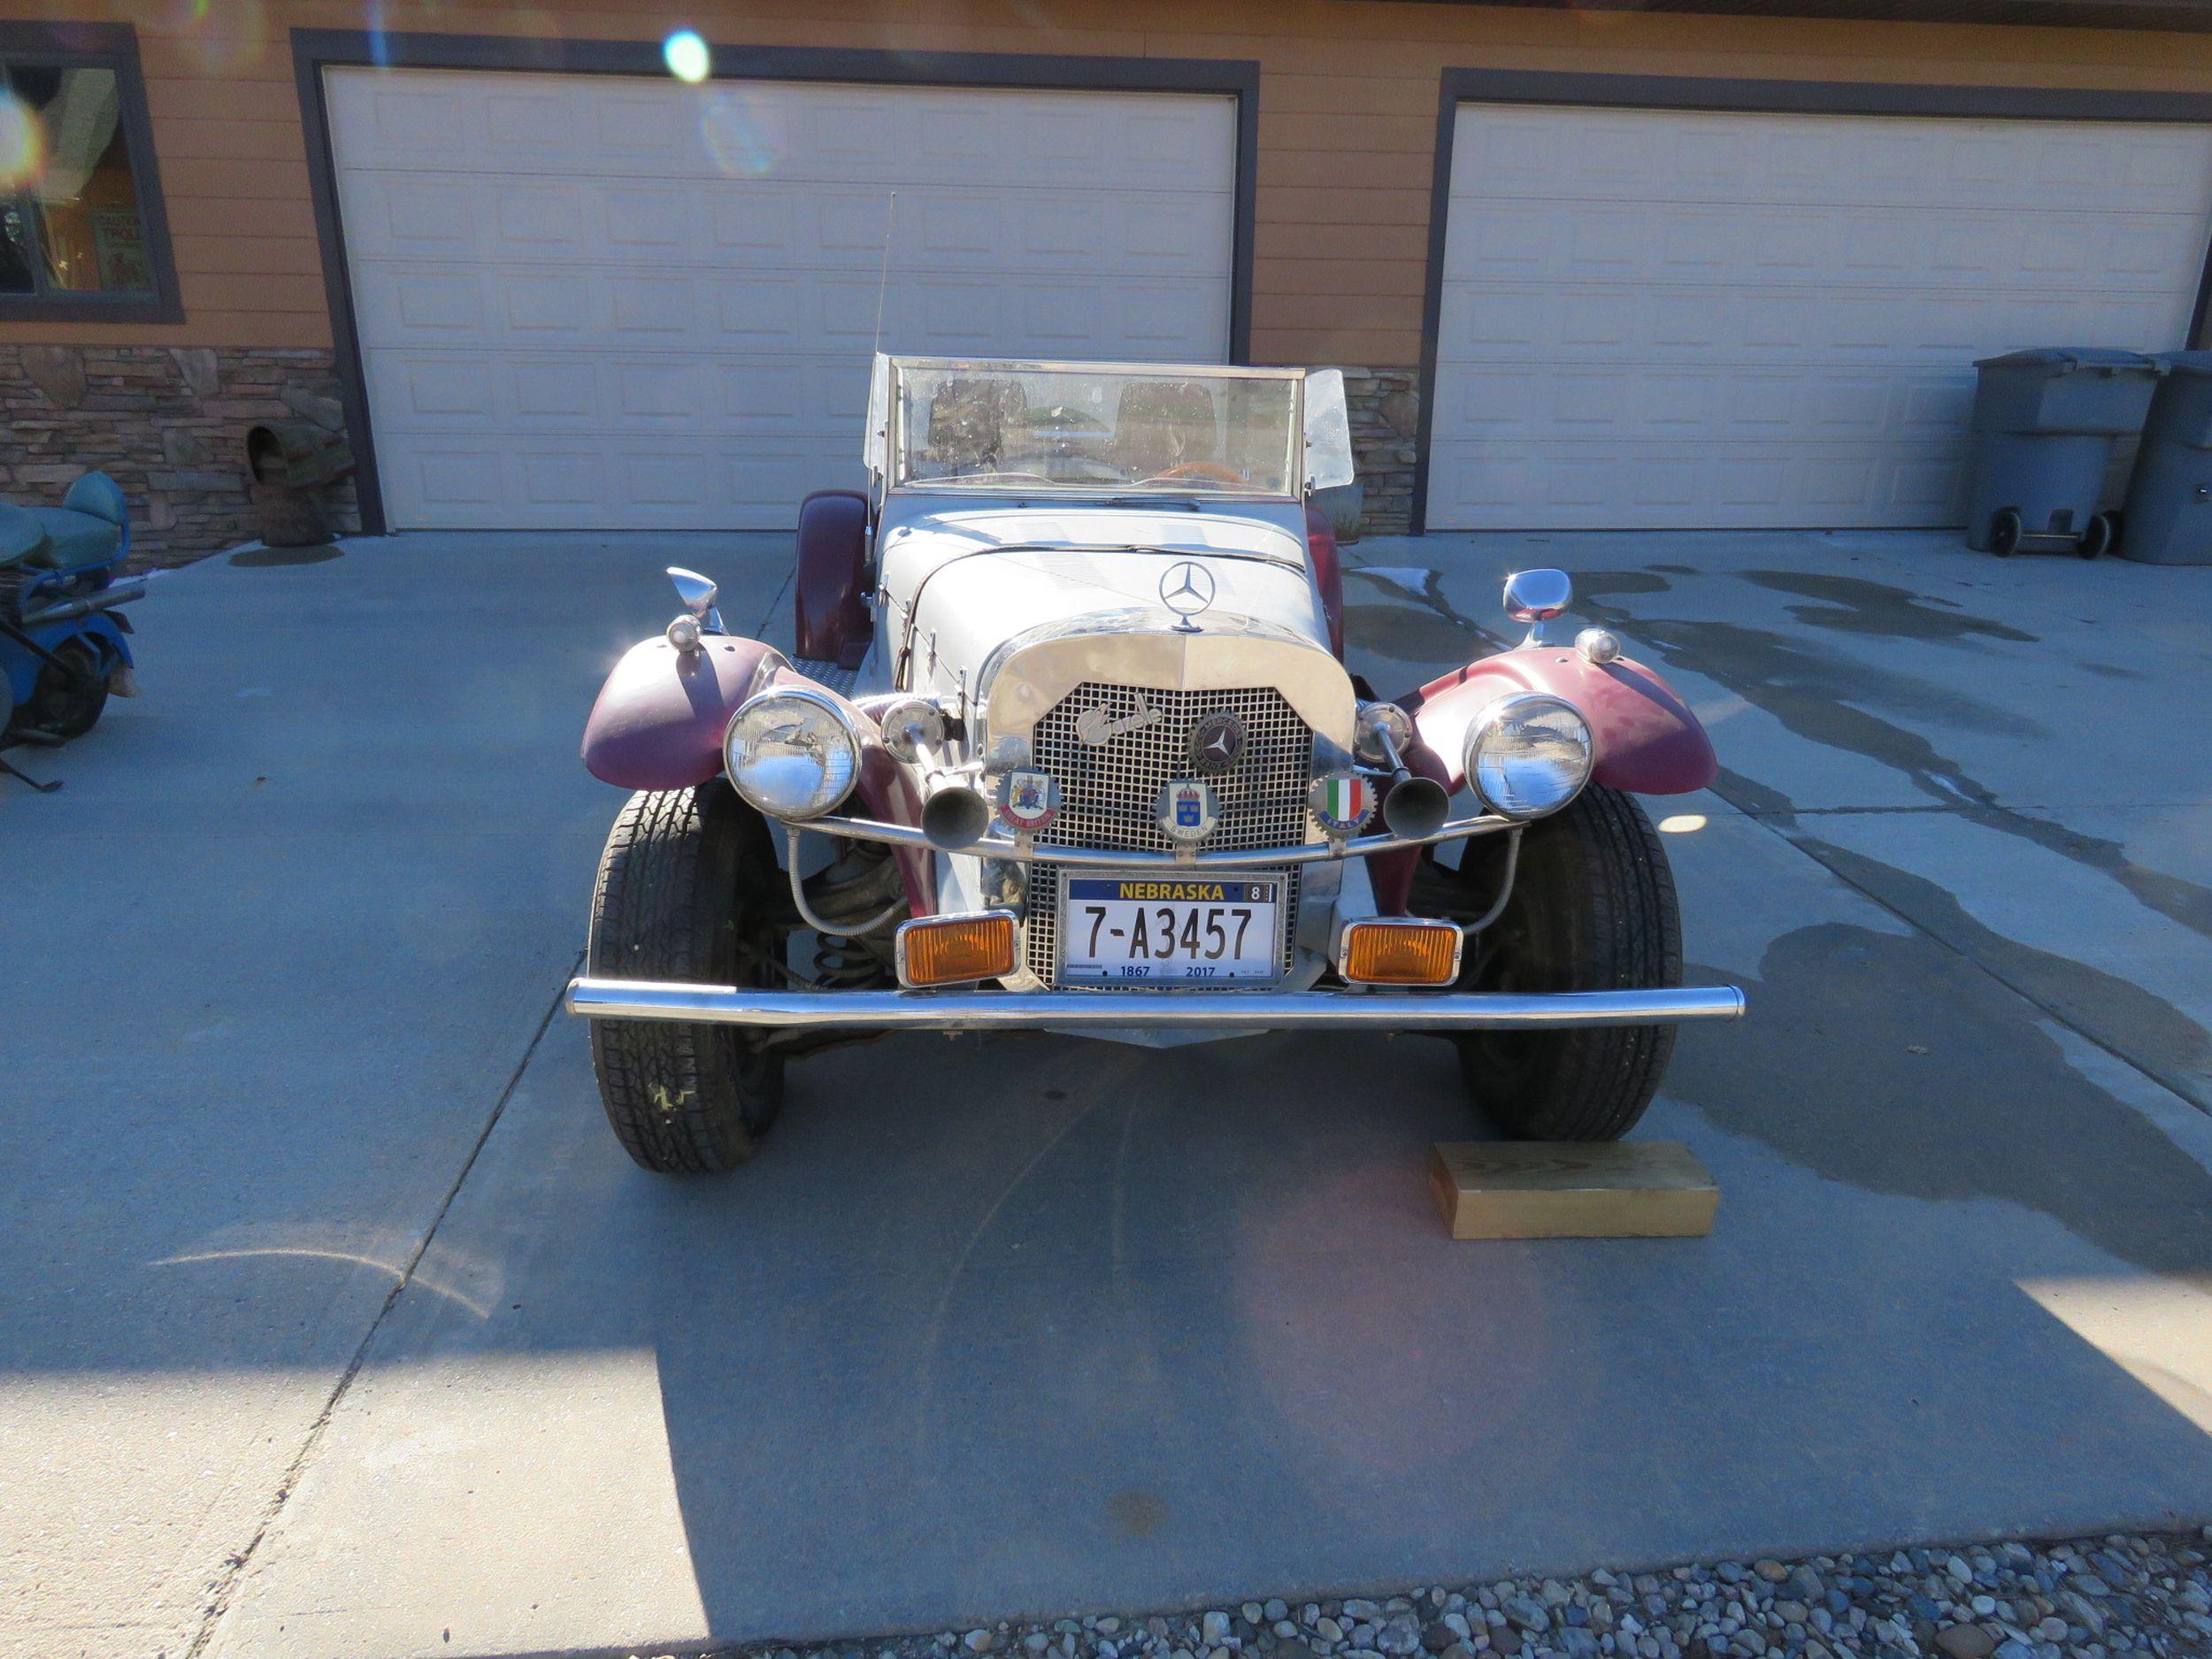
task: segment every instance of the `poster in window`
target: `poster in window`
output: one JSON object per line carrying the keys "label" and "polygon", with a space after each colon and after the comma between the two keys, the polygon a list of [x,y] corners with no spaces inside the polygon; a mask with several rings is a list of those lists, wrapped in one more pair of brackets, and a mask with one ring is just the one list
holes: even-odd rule
{"label": "poster in window", "polygon": [[151,273],[140,219],[134,206],[95,208],[91,216],[101,290],[106,291],[150,291],[152,287]]}

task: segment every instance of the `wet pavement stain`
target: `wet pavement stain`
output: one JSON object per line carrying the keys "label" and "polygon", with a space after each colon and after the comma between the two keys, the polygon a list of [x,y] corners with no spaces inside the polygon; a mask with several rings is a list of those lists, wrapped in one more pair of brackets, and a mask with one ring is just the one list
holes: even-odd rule
{"label": "wet pavement stain", "polygon": [[[2117,841],[2076,833],[2063,825],[2008,808],[1922,733],[1891,722],[1859,705],[1895,708],[1918,718],[1988,735],[2047,739],[2053,734],[2034,720],[1927,680],[1834,657],[1788,636],[1732,623],[1642,617],[1590,598],[1581,607],[1586,613],[1656,650],[1667,664],[1699,672],[1771,715],[1793,734],[1827,748],[1855,753],[1900,772],[1931,800],[1955,809],[1968,821],[2030,842],[2109,878],[2141,903],[2201,935],[2212,939],[2212,887],[2139,864]],[[1758,808],[1727,795],[1724,780],[1723,795],[1746,810],[1787,813],[1787,806]]]}
{"label": "wet pavement stain", "polygon": [[1424,571],[1422,592],[1417,596],[1394,578],[1352,567],[1345,574],[1361,579],[1386,596],[1381,603],[1348,604],[1345,615],[1348,642],[1377,654],[1439,672],[1508,648],[1510,641],[1459,611],[1442,595],[1440,573],[1432,569]]}
{"label": "wet pavement stain", "polygon": [[1933,680],[1841,657],[1787,634],[1730,622],[1636,617],[1619,608],[1592,603],[1585,609],[1657,648],[1670,663],[1696,669],[1773,714],[1795,733],[1827,747],[1858,752],[1905,772],[1957,777],[1959,767],[1936,751],[1927,738],[1867,711],[1867,707],[1883,708],[1978,734],[2024,739],[2048,739],[2049,730],[2032,718]]}
{"label": "wet pavement stain", "polygon": [[2100,1043],[2124,1054],[2128,1061],[2171,1091],[2201,1108],[2212,1109],[2212,1033],[2170,1003],[2139,985],[2082,962],[2027,945],[1993,930],[1970,915],[1952,893],[1933,881],[1811,835],[1791,835],[1793,843],[1846,879]]}
{"label": "wet pavement stain", "polygon": [[1644,570],[1609,569],[1571,572],[1578,609],[1584,608],[1579,603],[1586,597],[1601,597],[1618,595],[1645,595],[1672,592],[1672,583],[1657,572],[1663,568],[1655,565]]}
{"label": "wet pavement stain", "polygon": [[1735,573],[1742,580],[1769,589],[1827,602],[1819,605],[1787,605],[1788,613],[1808,626],[1864,636],[1953,643],[1976,636],[2013,642],[2039,643],[2040,636],[1957,609],[1956,602],[1915,593],[1908,589],[1850,576],[1772,570],[1744,570]]}
{"label": "wet pavement stain", "polygon": [[2083,1078],[2028,1004],[1951,949],[1922,933],[1900,934],[1826,922],[1783,933],[1766,949],[1755,979],[1703,967],[1686,972],[1688,979],[1735,978],[1744,983],[1754,1017],[1724,1033],[1686,1033],[1666,1080],[1666,1092],[1727,1131],[1758,1141],[1817,1174],[1867,1190],[1932,1201],[1998,1199],[2043,1213],[2096,1248],[2152,1271],[2212,1281],[2212,1175],[2134,1109]]}
{"label": "wet pavement stain", "polygon": [[1422,665],[1425,670],[1466,660],[1478,654],[1488,655],[1488,642],[1459,623],[1420,604],[1408,603],[1396,604],[1353,604],[1346,606],[1344,617],[1347,642],[1396,662]]}

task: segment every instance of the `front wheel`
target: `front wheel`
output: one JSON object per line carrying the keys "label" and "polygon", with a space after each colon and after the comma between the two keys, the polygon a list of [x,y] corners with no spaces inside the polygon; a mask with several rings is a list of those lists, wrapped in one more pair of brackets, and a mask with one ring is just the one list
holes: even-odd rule
{"label": "front wheel", "polygon": [[[1592,784],[1564,810],[1523,830],[1517,878],[1502,914],[1470,945],[1461,990],[1525,993],[1670,987],[1680,983],[1681,948],[1678,900],[1663,847],[1648,818],[1631,795]],[[1509,1135],[1519,1139],[1591,1141],[1617,1140],[1635,1125],[1655,1092],[1674,1046],[1672,1025],[1544,1031],[1473,1032],[1455,1036],[1470,1102]],[[1489,838],[1494,844],[1471,843],[1461,873],[1470,910],[1486,909],[1502,874],[1502,838]]]}
{"label": "front wheel", "polygon": [[15,722],[19,729],[33,732],[53,741],[65,741],[89,733],[103,714],[111,690],[108,677],[101,672],[95,653],[81,641],[61,645],[55,652],[56,661],[42,667],[29,702],[16,712]]}
{"label": "front wheel", "polygon": [[[635,794],[616,821],[602,856],[592,909],[587,969],[594,976],[761,987],[777,983],[784,941],[767,902],[780,873],[764,820],[718,779],[697,788]],[[744,1162],[783,1102],[783,1059],[726,1025],[637,1020],[591,1021],[591,1049],[602,1101],[616,1136],[637,1164],[657,1172],[716,1171]]]}

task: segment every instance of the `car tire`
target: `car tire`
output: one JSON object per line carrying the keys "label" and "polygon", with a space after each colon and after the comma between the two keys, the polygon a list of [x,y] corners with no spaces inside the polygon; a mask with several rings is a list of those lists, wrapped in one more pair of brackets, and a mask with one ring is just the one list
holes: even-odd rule
{"label": "car tire", "polygon": [[[1564,810],[1525,829],[1513,891],[1497,921],[1470,944],[1461,990],[1540,992],[1668,987],[1679,984],[1682,960],[1678,897],[1663,847],[1647,816],[1629,795],[1592,784]],[[1570,1030],[1475,1032],[1455,1036],[1465,1083],[1474,1109],[1515,1139],[1586,1141],[1617,1140],[1636,1124],[1656,1091],[1674,1046],[1673,1025]],[[1471,910],[1486,909],[1502,872],[1502,846],[1475,857],[1476,842],[1463,870]]]}
{"label": "car tire", "polygon": [[[784,937],[767,918],[766,894],[780,874],[764,820],[719,780],[695,788],[635,794],[618,818],[600,862],[592,909],[587,972],[593,976],[740,985],[775,983]],[[723,1025],[603,1019],[590,1022],[591,1053],[603,1104],[616,1135],[634,1162],[649,1171],[671,1173],[722,1171],[746,1161],[777,1115],[783,1099],[784,1057],[760,1047],[757,1035]]]}
{"label": "car tire", "polygon": [[58,663],[46,664],[39,673],[30,702],[17,712],[17,725],[22,729],[36,732],[52,741],[66,741],[89,733],[102,716],[110,694],[109,681],[91,649],[81,642],[69,642],[55,649]]}

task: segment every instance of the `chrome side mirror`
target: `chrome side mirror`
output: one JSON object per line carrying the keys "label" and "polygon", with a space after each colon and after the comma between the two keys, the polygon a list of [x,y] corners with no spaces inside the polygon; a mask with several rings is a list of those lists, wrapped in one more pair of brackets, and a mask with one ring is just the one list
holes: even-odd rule
{"label": "chrome side mirror", "polygon": [[716,601],[718,590],[716,583],[705,576],[680,567],[668,567],[666,572],[675,588],[685,609],[706,631],[721,632],[722,625],[716,608]]}
{"label": "chrome side mirror", "polygon": [[1574,598],[1571,580],[1565,572],[1549,567],[1509,573],[1504,584],[1503,604],[1512,620],[1531,624],[1531,632],[1525,643],[1540,643],[1541,624],[1566,611]]}

